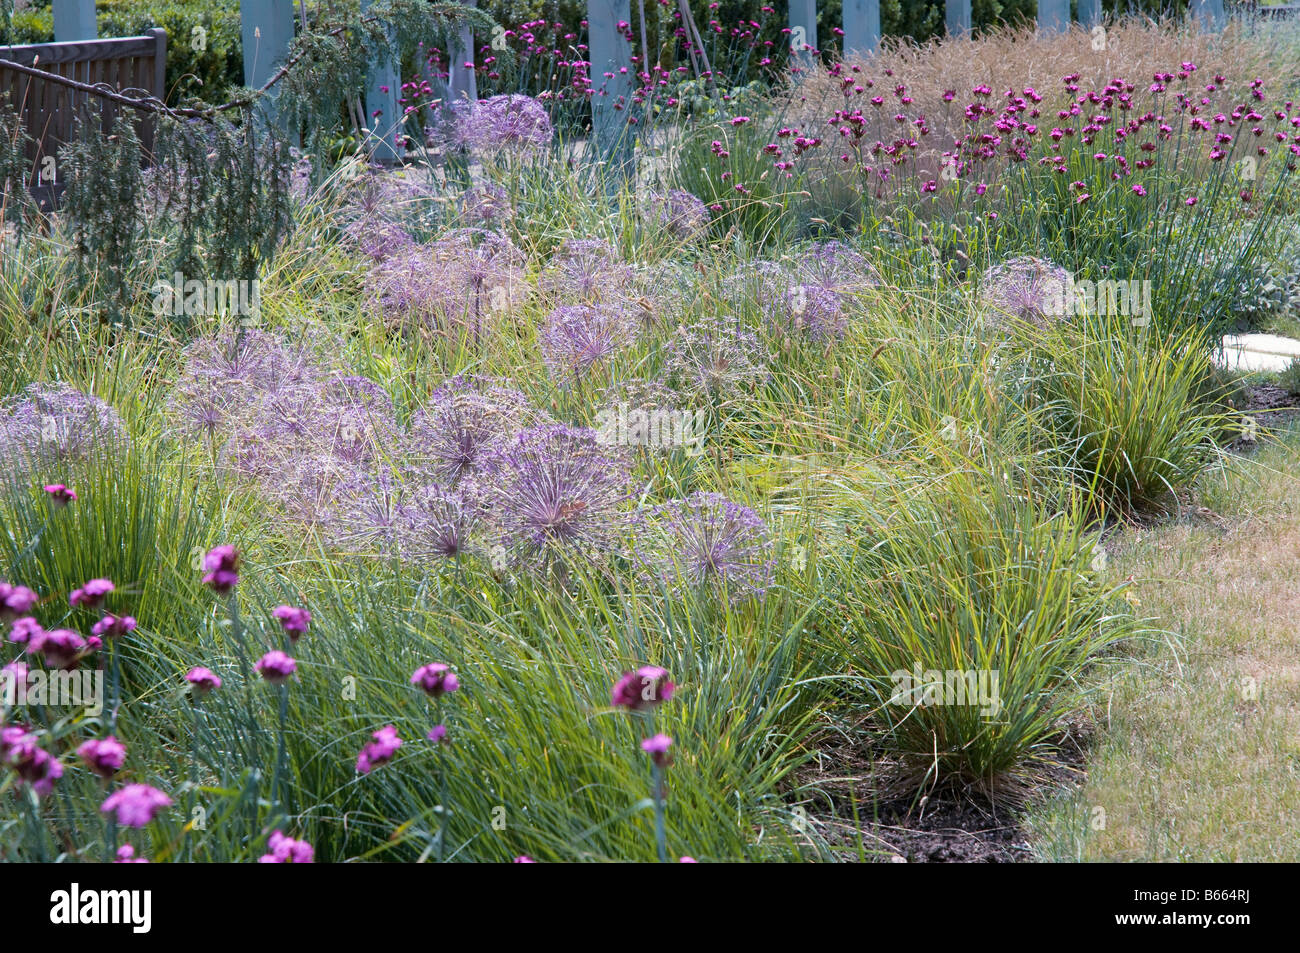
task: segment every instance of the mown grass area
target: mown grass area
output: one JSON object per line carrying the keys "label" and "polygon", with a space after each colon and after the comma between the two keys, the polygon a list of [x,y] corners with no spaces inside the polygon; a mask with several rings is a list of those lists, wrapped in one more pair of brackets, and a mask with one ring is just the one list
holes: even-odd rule
{"label": "mown grass area", "polygon": [[1162,526],[1124,531],[1115,540],[1114,574],[1132,577],[1138,613],[1169,634],[1135,654],[1131,664],[1114,669],[1095,711],[1098,727],[1083,786],[1030,816],[1034,843],[1044,859],[1056,861],[1294,861],[1300,854],[1295,832],[1300,803],[1295,782],[1300,765],[1296,731],[1300,700],[1300,646],[1297,642],[1294,569],[1300,541],[1296,496],[1300,439],[1293,426],[1253,454],[1206,476],[1203,500],[1208,510]]}

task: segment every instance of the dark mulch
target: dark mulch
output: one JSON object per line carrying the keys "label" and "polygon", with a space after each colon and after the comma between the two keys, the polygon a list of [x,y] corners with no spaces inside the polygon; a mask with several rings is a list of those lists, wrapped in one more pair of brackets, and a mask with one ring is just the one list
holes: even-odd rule
{"label": "dark mulch", "polygon": [[946,863],[1019,863],[1035,859],[1019,819],[1023,805],[1081,782],[1088,728],[1081,724],[1072,727],[1057,740],[1055,763],[1039,768],[1031,781],[1022,780],[1015,788],[1005,788],[993,797],[975,788],[949,786],[924,793],[917,790],[916,774],[882,752],[854,747],[848,732],[821,739],[818,758],[799,775],[804,790],[817,792],[805,809],[832,849],[843,856],[875,862]]}
{"label": "dark mulch", "polygon": [[[1260,384],[1247,386],[1245,405],[1240,409],[1243,414],[1248,414],[1254,418],[1261,433],[1285,427],[1300,416],[1300,400],[1284,388],[1273,384]],[[1239,453],[1249,453],[1258,446],[1258,442],[1238,438],[1228,445],[1231,451]]]}

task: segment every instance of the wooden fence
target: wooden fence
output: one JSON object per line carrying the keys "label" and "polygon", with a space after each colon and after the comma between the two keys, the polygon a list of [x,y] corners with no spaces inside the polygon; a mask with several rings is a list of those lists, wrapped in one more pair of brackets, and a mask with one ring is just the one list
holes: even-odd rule
{"label": "wooden fence", "polygon": [[[86,85],[119,92],[163,98],[167,32],[156,27],[143,36],[0,47],[0,59],[46,72]],[[32,165],[34,185],[48,185],[48,157],[56,156],[58,149],[75,138],[75,122],[78,115],[98,116],[106,133],[122,106],[108,98],[25,72],[0,65],[0,101],[6,101],[19,115],[27,133],[33,141],[27,152]],[[137,110],[136,127],[147,156],[153,152],[155,127],[152,115]]]}

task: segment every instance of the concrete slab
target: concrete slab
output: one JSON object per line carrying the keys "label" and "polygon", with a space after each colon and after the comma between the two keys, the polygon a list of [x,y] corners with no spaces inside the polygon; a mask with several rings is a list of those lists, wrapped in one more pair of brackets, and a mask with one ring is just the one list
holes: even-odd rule
{"label": "concrete slab", "polygon": [[1273,334],[1252,333],[1248,334],[1226,336],[1223,340],[1224,348],[1237,348],[1248,351],[1289,356],[1300,356],[1300,340]]}

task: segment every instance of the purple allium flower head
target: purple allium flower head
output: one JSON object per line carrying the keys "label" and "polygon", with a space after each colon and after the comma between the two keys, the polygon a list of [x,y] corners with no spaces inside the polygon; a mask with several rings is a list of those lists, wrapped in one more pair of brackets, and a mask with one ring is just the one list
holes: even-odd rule
{"label": "purple allium flower head", "polygon": [[[199,433],[213,439],[256,427],[265,415],[264,403],[272,396],[291,403],[293,394],[318,392],[321,370],[311,352],[311,337],[292,345],[282,337],[252,327],[197,339],[184,349],[182,372],[169,402],[170,411],[185,433]],[[300,398],[314,412],[318,402]]]}
{"label": "purple allium flower head", "polygon": [[457,691],[459,687],[459,682],[457,677],[445,663],[429,663],[417,669],[411,677],[410,683],[417,686],[433,698],[438,698],[445,694]]}
{"label": "purple allium flower head", "polygon": [[221,687],[222,681],[217,675],[207,668],[199,666],[191,669],[186,675],[186,679],[201,697],[216,689]]}
{"label": "purple allium flower head", "polygon": [[496,95],[474,103],[464,101],[451,104],[454,141],[461,146],[482,153],[530,156],[549,145],[553,135],[553,127],[546,109],[538,100],[521,94]]}
{"label": "purple allium flower head", "polygon": [[561,306],[550,313],[539,336],[543,357],[551,376],[564,385],[585,379],[596,365],[603,364],[632,345],[636,337],[637,325],[635,318],[625,308],[609,305],[580,305]]}
{"label": "purple allium flower head", "polygon": [[657,666],[642,666],[634,672],[625,672],[611,689],[611,704],[615,707],[622,707],[637,711],[646,710],[671,699],[675,690],[675,684],[671,681],[667,670]]}
{"label": "purple allium flower head", "polygon": [[364,254],[380,261],[413,242],[400,223],[420,216],[432,204],[433,192],[426,182],[402,172],[374,166],[347,184],[348,204],[339,212],[345,237]]}
{"label": "purple allium flower head", "polygon": [[29,616],[25,616],[15,620],[12,625],[8,636],[9,641],[17,644],[40,645],[44,637],[44,631],[34,618]]}
{"label": "purple allium flower head", "polygon": [[6,408],[0,406],[0,445],[10,466],[24,473],[28,464],[43,466],[70,459],[87,459],[93,452],[126,447],[129,443],[118,414],[105,402],[64,385],[32,384]]}
{"label": "purple allium flower head", "polygon": [[137,622],[133,616],[118,616],[107,614],[92,626],[92,635],[108,638],[114,638],[122,636],[134,630],[137,626]]}
{"label": "purple allium flower head", "polygon": [[995,316],[1029,323],[1042,329],[1071,313],[1073,303],[1070,299],[1071,276],[1068,271],[1046,260],[1026,256],[1012,259],[988,269],[981,278],[980,291],[982,299]]}
{"label": "purple allium flower head", "polygon": [[671,760],[669,752],[673,742],[671,737],[662,732],[642,741],[641,746],[644,751],[651,755],[654,764],[660,767],[667,767]]}
{"label": "purple allium flower head", "polygon": [[437,744],[442,744],[447,742],[448,731],[445,725],[439,724],[433,727],[427,734],[427,739]]}
{"label": "purple allium flower head", "polygon": [[771,583],[776,568],[771,553],[773,544],[766,522],[751,509],[736,503],[717,493],[697,492],[688,497],[645,509],[632,518],[636,529],[633,545],[636,561],[661,582],[675,589],[680,582],[695,586],[716,585],[729,593],[733,601],[752,595],[762,596]]}
{"label": "purple allium flower head", "polygon": [[697,863],[698,861],[692,857],[684,855],[679,859],[679,863]]}
{"label": "purple allium flower head", "polygon": [[148,858],[138,857],[135,856],[135,848],[129,844],[124,844],[118,848],[113,863],[118,864],[142,864],[149,863]]}
{"label": "purple allium flower head", "polygon": [[44,491],[48,494],[52,503],[58,508],[65,508],[69,503],[77,500],[77,494],[71,489],[63,484],[48,484],[43,487]]}
{"label": "purple allium flower head", "polygon": [[690,192],[677,189],[661,193],[652,193],[647,199],[647,217],[679,240],[688,241],[702,236],[709,226],[710,212],[704,202]]}
{"label": "purple allium flower head", "polygon": [[572,239],[564,242],[541,277],[541,287],[544,293],[557,302],[625,304],[634,285],[635,271],[620,260],[612,247],[606,242],[594,239]]}
{"label": "purple allium flower head", "polygon": [[283,685],[296,670],[296,661],[285,653],[278,650],[272,650],[261,657],[255,665],[255,669],[259,672],[266,681],[274,685]]}
{"label": "purple allium flower head", "polygon": [[115,587],[111,580],[100,578],[90,580],[81,587],[73,591],[68,599],[71,607],[92,608],[98,606],[107,594],[113,591]]}
{"label": "purple allium flower head", "polygon": [[296,840],[288,837],[277,830],[270,835],[268,842],[269,852],[259,858],[258,863],[314,863],[314,850],[310,844],[304,840]]}
{"label": "purple allium flower head", "polygon": [[527,855],[519,855],[513,859],[512,863],[536,863],[536,861]]}
{"label": "purple allium flower head", "polygon": [[462,375],[450,379],[436,390],[412,421],[408,453],[417,468],[423,469],[437,482],[451,485],[473,471],[484,448],[493,440],[513,435],[528,426],[543,422],[544,416],[531,407],[525,395],[505,382],[476,381]]}
{"label": "purple allium flower head", "polygon": [[359,773],[368,774],[373,768],[383,765],[391,760],[402,743],[394,726],[390,724],[371,734],[373,740],[364,746],[359,754],[356,765],[356,769]]}
{"label": "purple allium flower head", "polygon": [[769,375],[767,366],[771,357],[755,334],[743,326],[733,316],[708,316],[690,325],[680,325],[666,345],[665,373],[691,392],[704,395],[730,396],[766,381]]}
{"label": "purple allium flower head", "polygon": [[404,510],[403,551],[412,556],[454,559],[467,549],[471,532],[479,516],[476,491],[466,483],[455,489],[444,488],[433,483],[419,488],[413,493],[410,505]]}
{"label": "purple allium flower head", "polygon": [[115,813],[119,824],[134,828],[143,828],[153,820],[159,811],[172,805],[173,800],[161,791],[147,784],[133,783],[116,790],[102,804],[100,810],[104,813]]}
{"label": "purple allium flower head", "polygon": [[29,652],[41,652],[47,666],[60,670],[70,670],[75,668],[82,659],[96,649],[98,644],[90,643],[80,635],[72,630],[59,629],[42,633],[39,639],[39,646],[34,642],[29,642]]}
{"label": "purple allium flower head", "polygon": [[215,547],[206,554],[203,561],[203,568],[209,572],[201,580],[219,594],[229,593],[238,582],[238,573],[240,558],[238,553],[232,545],[225,544]]}
{"label": "purple allium flower head", "polygon": [[358,470],[338,483],[333,490],[330,510],[324,528],[333,543],[355,550],[376,547],[384,552],[413,555],[413,540],[418,512],[414,503],[420,487],[412,479],[409,483],[388,467],[375,472]]}
{"label": "purple allium flower head", "polygon": [[120,770],[125,762],[126,748],[116,737],[111,735],[101,739],[92,739],[85,742],[77,748],[77,754],[91,771],[105,778],[110,778]]}
{"label": "purple allium flower head", "polygon": [[34,608],[39,601],[38,596],[29,588],[0,581],[0,624],[26,614]]}
{"label": "purple allium flower head", "polygon": [[630,465],[628,456],[615,447],[601,446],[594,430],[557,424],[531,428],[493,446],[483,459],[483,482],[486,502],[500,535],[500,545],[520,559],[532,561],[583,553],[591,556],[609,549],[615,540],[617,507],[630,493]]}
{"label": "purple allium flower head", "polygon": [[497,228],[511,221],[516,215],[508,194],[504,188],[493,183],[487,183],[469,188],[461,195],[458,204],[461,217],[470,227]]}
{"label": "purple allium flower head", "polygon": [[491,331],[495,318],[507,313],[527,299],[531,289],[524,275],[525,255],[506,237],[486,230],[465,228],[448,232],[432,245],[412,245],[379,265],[367,277],[368,290],[377,307],[385,313],[391,323],[414,318],[441,333],[469,331],[477,342]]}
{"label": "purple allium flower head", "polygon": [[789,266],[771,262],[759,262],[734,277],[729,284],[742,293],[749,287],[755,287],[758,306],[770,323],[779,330],[821,341],[842,337],[847,329],[855,297],[867,288],[879,284],[878,272],[863,256],[840,241],[814,243]]}
{"label": "purple allium flower head", "polygon": [[279,621],[292,642],[296,642],[301,636],[307,633],[311,617],[310,612],[306,609],[282,605],[275,608],[271,614]]}

